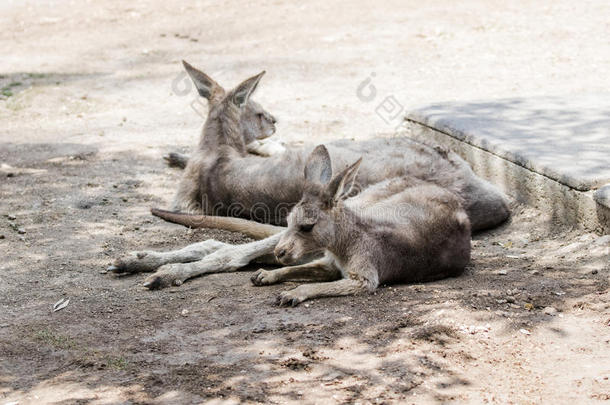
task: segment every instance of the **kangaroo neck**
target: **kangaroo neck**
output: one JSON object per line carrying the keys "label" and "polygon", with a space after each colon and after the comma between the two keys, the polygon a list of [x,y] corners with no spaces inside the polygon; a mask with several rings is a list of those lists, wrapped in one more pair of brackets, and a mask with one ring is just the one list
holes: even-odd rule
{"label": "kangaroo neck", "polygon": [[205,123],[200,143],[200,149],[210,151],[216,150],[222,146],[226,146],[232,148],[242,156],[247,154],[246,146],[241,134],[240,111],[237,106],[229,105],[219,111],[211,111]]}
{"label": "kangaroo neck", "polygon": [[367,226],[363,223],[361,219],[357,214],[347,207],[342,205],[333,209],[331,216],[333,222],[335,238],[328,244],[327,249],[339,258],[345,259],[350,257],[354,253],[352,252],[359,244],[357,242],[366,237],[366,232]]}

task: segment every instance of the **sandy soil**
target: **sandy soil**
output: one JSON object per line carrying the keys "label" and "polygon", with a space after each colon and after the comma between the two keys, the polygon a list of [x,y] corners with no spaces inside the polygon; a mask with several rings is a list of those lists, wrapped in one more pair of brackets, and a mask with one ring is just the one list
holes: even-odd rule
{"label": "sandy soil", "polygon": [[[61,1],[7,1],[0,3],[0,163],[36,171],[0,177],[0,404],[81,403],[332,403],[596,403],[610,399],[610,348],[609,237],[559,227],[535,209],[515,204],[512,221],[500,228],[474,237],[472,263],[463,277],[434,283],[385,287],[373,295],[319,300],[288,309],[273,306],[277,293],[292,286],[252,287],[247,272],[202,277],[175,288],[151,292],[140,287],[145,275],[118,278],[101,272],[116,256],[141,248],[169,249],[209,238],[241,244],[243,236],[224,232],[192,231],[156,220],[147,213],[150,206],[167,206],[180,173],[165,167],[160,157],[165,151],[194,145],[202,119],[194,91],[181,95],[180,59],[185,58],[229,86],[262,69],[268,70],[255,98],[279,118],[279,135],[288,141],[368,136],[391,132],[398,122],[376,113],[378,105],[390,95],[404,107],[437,101],[602,91],[610,87],[610,76],[600,73],[609,65],[610,3],[560,0],[547,5],[523,2],[470,1],[456,8],[451,1],[415,2],[309,2],[296,6],[280,1],[245,3],[138,1],[134,3]],[[377,93],[371,102],[357,96],[358,85],[370,77]],[[52,305],[63,297],[71,300],[65,309],[52,313]]]}

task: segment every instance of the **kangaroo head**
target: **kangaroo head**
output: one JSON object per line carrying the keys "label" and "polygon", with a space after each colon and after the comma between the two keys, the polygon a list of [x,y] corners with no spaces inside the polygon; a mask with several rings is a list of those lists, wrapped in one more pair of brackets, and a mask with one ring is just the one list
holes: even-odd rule
{"label": "kangaroo head", "polygon": [[330,157],[328,151],[324,145],[318,145],[308,158],[305,168],[305,182],[302,198],[293,208],[287,219],[288,227],[275,249],[275,254],[279,261],[285,264],[292,263],[313,252],[321,250],[332,244],[339,235],[337,228],[337,217],[341,215],[341,201],[350,195],[362,158],[359,159],[340,173],[333,177]]}
{"label": "kangaroo head", "polygon": [[[238,109],[233,115],[237,116],[237,138],[230,143],[242,143],[246,145],[257,139],[264,139],[274,134],[276,129],[275,125],[277,121],[274,116],[263,109],[261,105],[249,98],[258,83],[258,79],[252,82],[253,77],[243,82],[232,91],[228,92],[206,74],[183,61],[185,69],[191,78],[200,96],[208,100],[209,115],[208,120],[214,115],[216,121],[222,116],[219,112],[232,107],[226,101],[239,102]],[[213,145],[219,145],[224,143],[218,131],[206,131],[202,144]],[[242,99],[234,99],[235,93],[241,86],[242,88],[241,94],[246,96]],[[243,86],[248,81],[252,87],[249,91],[244,91]],[[254,77],[260,78],[264,72]]]}

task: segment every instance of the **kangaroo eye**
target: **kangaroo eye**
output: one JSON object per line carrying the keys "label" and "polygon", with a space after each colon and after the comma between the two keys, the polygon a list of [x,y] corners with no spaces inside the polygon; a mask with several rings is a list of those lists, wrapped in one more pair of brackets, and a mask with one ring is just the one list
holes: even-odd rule
{"label": "kangaroo eye", "polygon": [[314,224],[304,224],[299,226],[299,231],[304,232],[311,232],[314,226]]}

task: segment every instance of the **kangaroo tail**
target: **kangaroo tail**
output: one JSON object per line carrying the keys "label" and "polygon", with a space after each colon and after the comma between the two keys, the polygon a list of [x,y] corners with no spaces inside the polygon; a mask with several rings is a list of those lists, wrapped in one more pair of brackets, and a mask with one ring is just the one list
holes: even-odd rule
{"label": "kangaroo tail", "polygon": [[166,221],[182,225],[193,228],[208,228],[221,229],[236,232],[240,232],[255,239],[260,240],[284,231],[286,228],[267,224],[263,224],[253,221],[240,218],[202,215],[195,215],[152,208],[150,213]]}

